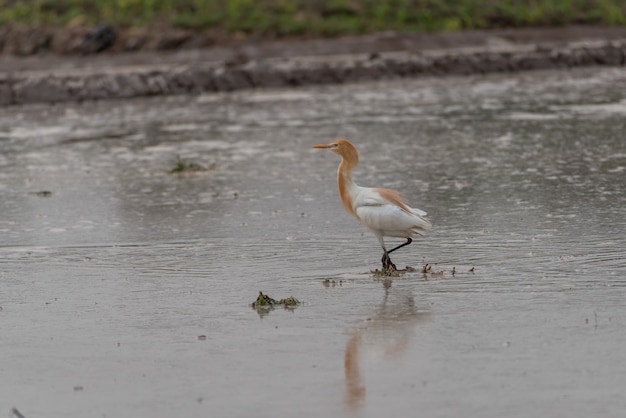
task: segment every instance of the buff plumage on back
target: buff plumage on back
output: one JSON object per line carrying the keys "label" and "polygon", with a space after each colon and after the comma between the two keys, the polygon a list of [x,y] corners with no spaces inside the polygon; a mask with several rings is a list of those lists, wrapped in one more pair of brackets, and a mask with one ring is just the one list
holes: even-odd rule
{"label": "buff plumage on back", "polygon": [[410,209],[407,205],[402,195],[398,191],[391,189],[377,188],[372,189],[382,195],[380,196],[399,207],[404,211],[408,213],[412,213]]}

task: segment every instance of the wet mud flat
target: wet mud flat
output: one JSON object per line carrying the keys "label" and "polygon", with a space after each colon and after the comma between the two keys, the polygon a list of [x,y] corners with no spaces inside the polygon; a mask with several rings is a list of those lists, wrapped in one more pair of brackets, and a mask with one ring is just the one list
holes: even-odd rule
{"label": "wet mud flat", "polygon": [[333,84],[412,77],[509,73],[529,70],[562,69],[590,66],[624,66],[626,62],[626,30],[619,28],[574,28],[495,31],[476,31],[446,34],[406,34],[394,32],[334,40],[284,41],[257,43],[251,42],[234,45],[168,53],[150,52],[83,57],[53,56],[18,58],[4,55],[0,83],[0,106],[33,103],[46,103],[154,96],[209,93],[251,89]]}
{"label": "wet mud flat", "polygon": [[[626,294],[625,173],[626,74],[622,68],[592,68],[581,70],[410,80],[85,103],[12,106],[0,113],[0,322],[3,332],[0,341],[0,410],[31,416],[205,416],[217,411],[226,416],[363,416],[395,415],[521,417],[548,415],[620,417],[624,410]],[[374,277],[382,256],[375,238],[344,212],[336,191],[337,158],[310,150],[310,146],[344,136],[358,145],[361,159],[353,178],[361,185],[401,189],[411,203],[427,211],[434,227],[428,236],[393,254],[396,265],[417,269],[392,278]],[[261,292],[278,300],[292,296],[301,303],[292,309],[276,308],[261,315],[249,306]],[[172,172],[181,162],[205,169]]]}

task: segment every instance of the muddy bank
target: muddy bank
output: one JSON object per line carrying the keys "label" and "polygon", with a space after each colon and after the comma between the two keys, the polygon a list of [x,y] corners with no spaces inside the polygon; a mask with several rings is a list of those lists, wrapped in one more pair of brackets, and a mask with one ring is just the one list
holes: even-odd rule
{"label": "muddy bank", "polygon": [[93,27],[71,24],[66,27],[11,25],[0,27],[0,57],[27,57],[60,56],[68,58],[88,55],[92,57],[100,55],[116,56],[115,61],[119,61],[121,55],[130,53],[135,54],[163,53],[196,50],[205,51],[204,55],[220,54],[225,50],[244,48],[261,56],[295,56],[305,54],[363,53],[384,50],[441,49],[483,45],[496,41],[521,44],[547,42],[569,42],[586,39],[596,39],[613,40],[626,38],[626,27],[579,26],[477,30],[468,30],[460,32],[449,32],[415,33],[391,31],[358,36],[345,36],[337,38],[311,38],[303,35],[281,38],[276,38],[269,35],[246,35],[242,33],[232,34],[217,30],[191,30],[172,28],[159,21],[142,28],[122,28],[103,24]]}
{"label": "muddy bank", "polygon": [[626,29],[565,30],[480,32],[424,35],[381,34],[360,38],[254,44],[245,43],[232,47],[221,47],[199,50],[183,50],[170,54],[157,53],[115,54],[68,58],[56,56],[19,59],[4,57],[0,81],[0,105],[43,103],[230,91],[266,87],[288,87],[434,75],[464,75],[544,69],[570,68],[595,65],[624,66],[626,62]]}

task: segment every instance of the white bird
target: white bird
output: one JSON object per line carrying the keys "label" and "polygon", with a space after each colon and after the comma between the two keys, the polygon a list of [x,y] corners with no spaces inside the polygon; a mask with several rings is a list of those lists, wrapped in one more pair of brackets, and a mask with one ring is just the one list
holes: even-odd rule
{"label": "white bird", "polygon": [[[426,212],[419,209],[409,207],[399,192],[395,190],[382,188],[370,188],[358,186],[352,179],[352,171],[358,164],[359,159],[357,149],[347,139],[338,139],[328,144],[313,145],[313,148],[329,149],[342,157],[337,173],[337,180],[340,198],[346,211],[370,230],[377,238],[384,252],[382,263],[384,269],[396,270],[396,266],[391,261],[389,254],[398,249],[410,244],[414,235],[422,235],[432,227],[431,221],[425,218]],[[406,238],[406,242],[390,250],[386,249],[383,237],[391,237]]]}

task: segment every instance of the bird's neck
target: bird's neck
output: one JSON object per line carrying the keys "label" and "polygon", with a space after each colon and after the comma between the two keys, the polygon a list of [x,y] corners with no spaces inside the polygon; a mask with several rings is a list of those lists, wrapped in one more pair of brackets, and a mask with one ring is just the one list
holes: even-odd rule
{"label": "bird's neck", "polygon": [[357,186],[352,179],[352,166],[346,163],[344,158],[338,168],[337,179],[340,198],[345,209],[351,215],[357,217],[353,206],[353,200]]}

